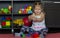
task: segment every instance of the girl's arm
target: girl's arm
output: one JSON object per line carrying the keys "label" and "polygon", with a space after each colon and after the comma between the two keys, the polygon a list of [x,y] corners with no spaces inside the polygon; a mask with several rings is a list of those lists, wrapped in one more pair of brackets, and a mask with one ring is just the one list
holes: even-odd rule
{"label": "girl's arm", "polygon": [[33,20],[31,18],[31,16],[32,15],[28,16],[29,21]]}
{"label": "girl's arm", "polygon": [[38,20],[33,16],[35,15],[31,15],[29,16],[28,17],[29,21],[33,21],[32,20],[36,22]]}
{"label": "girl's arm", "polygon": [[43,20],[45,17],[45,13],[42,13],[41,16],[41,18],[37,18],[37,22],[39,22],[43,21]]}
{"label": "girl's arm", "polygon": [[37,22],[37,19],[34,17],[31,19],[35,22]]}

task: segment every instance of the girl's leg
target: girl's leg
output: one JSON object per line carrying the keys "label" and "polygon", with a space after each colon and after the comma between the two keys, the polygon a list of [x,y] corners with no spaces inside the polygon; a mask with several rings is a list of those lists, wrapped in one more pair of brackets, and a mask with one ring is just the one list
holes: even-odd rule
{"label": "girl's leg", "polygon": [[41,38],[45,38],[46,33],[47,35],[48,30],[49,29],[45,28],[41,30],[41,35],[40,33]]}
{"label": "girl's leg", "polygon": [[40,38],[44,38],[44,36],[43,32],[41,32],[40,37]]}
{"label": "girl's leg", "polygon": [[20,37],[25,31],[26,30],[24,26],[23,26],[20,31]]}
{"label": "girl's leg", "polygon": [[34,32],[35,31],[31,28],[29,28],[29,34],[31,34],[31,36]]}
{"label": "girl's leg", "polygon": [[45,29],[42,29],[44,35],[46,35],[48,31],[48,28],[43,28]]}

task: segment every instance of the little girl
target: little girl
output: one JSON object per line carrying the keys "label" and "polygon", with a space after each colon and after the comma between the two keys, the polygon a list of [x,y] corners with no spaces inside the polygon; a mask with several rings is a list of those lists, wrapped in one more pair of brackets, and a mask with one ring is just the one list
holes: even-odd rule
{"label": "little girl", "polygon": [[43,36],[46,31],[47,33],[47,29],[45,25],[45,13],[43,11],[42,5],[38,2],[37,2],[34,7],[34,13],[28,17],[30,22],[31,21],[32,21],[32,25],[29,30],[29,31],[31,34],[35,32],[38,32],[40,34],[41,38],[44,38],[44,36]]}

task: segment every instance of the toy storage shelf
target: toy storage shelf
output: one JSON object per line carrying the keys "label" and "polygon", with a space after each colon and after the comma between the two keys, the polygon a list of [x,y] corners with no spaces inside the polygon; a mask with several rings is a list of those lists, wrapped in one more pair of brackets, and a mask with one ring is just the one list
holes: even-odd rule
{"label": "toy storage shelf", "polygon": [[[41,1],[39,0],[0,0],[0,9],[3,8],[7,8],[8,6],[13,4],[13,9],[11,14],[0,14],[0,18],[4,17],[3,16],[7,17],[11,17],[13,22],[14,19],[20,18],[24,18],[23,17],[31,15],[32,14],[18,14],[18,10],[23,6],[26,4],[33,6],[34,2],[37,1]],[[14,32],[20,32],[20,28],[14,28],[14,24],[12,22],[11,28],[0,28],[1,33],[0,31],[1,34],[3,30],[5,32],[6,30],[6,33],[10,33],[8,32],[12,33],[11,30],[14,29]],[[13,2],[13,3],[12,4],[12,2]],[[0,21],[0,23],[1,23],[1,22]]]}
{"label": "toy storage shelf", "polygon": [[[30,14],[18,14],[19,9],[22,8],[23,8],[23,6],[27,4],[28,5],[34,6],[31,4],[34,4],[35,1],[33,0],[25,0],[27,1],[23,0],[14,0],[13,3],[13,20],[16,19],[20,19],[21,17],[21,19],[25,17],[26,16],[32,15]],[[14,33],[19,32],[20,32],[21,27],[20,27],[18,24],[15,28],[13,24]],[[17,26],[18,26],[18,27],[17,28]]]}
{"label": "toy storage shelf", "polygon": [[39,0],[12,0],[15,1],[22,1],[24,2],[31,1],[29,2],[34,1],[41,1]]}
{"label": "toy storage shelf", "polygon": [[10,14],[0,14],[0,16],[13,16]]}
{"label": "toy storage shelf", "polygon": [[0,0],[1,1],[13,1],[11,0]]}
{"label": "toy storage shelf", "polygon": [[60,1],[60,0],[41,0],[44,1]]}
{"label": "toy storage shelf", "polygon": [[1,29],[13,29],[11,28],[0,28]]}
{"label": "toy storage shelf", "polygon": [[[2,22],[3,22],[2,18],[5,17],[11,17],[12,18],[12,12],[9,14],[5,14],[4,12],[4,15],[1,11],[2,8],[6,9],[4,8],[8,9],[8,6],[11,5],[12,7],[12,5],[11,1],[13,0],[0,0],[0,23],[1,27],[0,30],[0,34],[3,33],[13,33],[11,31],[12,27],[12,22],[11,24],[11,26],[9,27],[4,27],[6,26],[2,27]],[[11,22],[13,21],[11,19]]]}
{"label": "toy storage shelf", "polygon": [[32,14],[30,14],[13,14],[13,16],[28,16]]}
{"label": "toy storage shelf", "polygon": [[12,33],[11,29],[0,29],[0,34],[12,34]]}

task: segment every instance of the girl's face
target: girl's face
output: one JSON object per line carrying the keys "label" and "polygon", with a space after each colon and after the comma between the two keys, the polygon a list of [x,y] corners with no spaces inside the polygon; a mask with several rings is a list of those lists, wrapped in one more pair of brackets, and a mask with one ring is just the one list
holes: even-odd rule
{"label": "girl's face", "polygon": [[42,9],[41,10],[40,4],[39,6],[35,6],[34,13],[36,14],[40,14]]}

